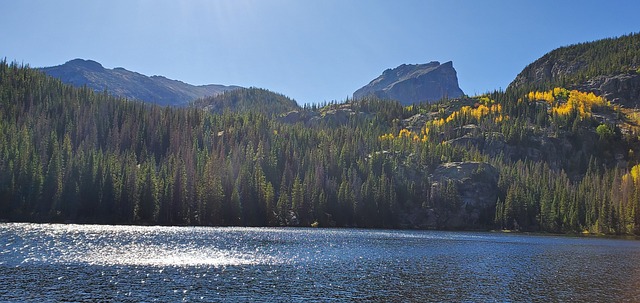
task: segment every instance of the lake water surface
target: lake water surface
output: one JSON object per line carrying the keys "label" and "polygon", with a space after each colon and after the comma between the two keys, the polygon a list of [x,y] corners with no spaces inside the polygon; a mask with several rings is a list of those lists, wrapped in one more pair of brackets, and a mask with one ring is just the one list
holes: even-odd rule
{"label": "lake water surface", "polygon": [[0,224],[0,302],[174,302],[178,301],[195,302],[412,302],[640,302],[640,241],[489,233],[339,229],[159,227],[34,224]]}

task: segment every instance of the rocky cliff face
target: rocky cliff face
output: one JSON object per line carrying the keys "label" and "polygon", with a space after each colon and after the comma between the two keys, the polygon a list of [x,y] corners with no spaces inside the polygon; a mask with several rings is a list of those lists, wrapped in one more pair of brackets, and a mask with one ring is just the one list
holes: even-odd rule
{"label": "rocky cliff face", "polygon": [[107,69],[97,62],[89,60],[75,59],[58,66],[41,68],[41,70],[49,75],[60,79],[65,83],[80,87],[85,85],[97,91],[102,91],[106,90],[113,95],[165,105],[183,106],[198,98],[217,95],[223,92],[240,88],[236,86],[212,85],[195,86],[179,81],[170,79],[160,76],[154,76],[150,77],[121,68]]}
{"label": "rocky cliff face", "polygon": [[568,77],[586,67],[586,63],[582,61],[572,60],[566,60],[562,58],[556,58],[553,52],[542,57],[526,67],[519,73],[509,86],[509,88],[515,88],[527,85],[540,85]]}
{"label": "rocky cliff face", "polygon": [[640,75],[634,72],[605,76],[598,76],[591,79],[580,84],[570,86],[581,91],[593,92],[594,94],[602,96],[615,103],[623,105],[628,108],[636,108],[640,107]]}
{"label": "rocky cliff face", "polygon": [[430,177],[431,183],[431,199],[434,203],[433,207],[428,213],[427,222],[436,228],[455,229],[484,228],[491,223],[491,216],[494,212],[498,195],[498,180],[499,174],[496,168],[487,163],[475,162],[453,162],[440,164]]}
{"label": "rocky cliff face", "polygon": [[499,172],[495,167],[487,163],[479,162],[451,162],[441,164],[428,176],[431,186],[429,192],[428,205],[424,205],[420,208],[413,209],[402,215],[400,226],[406,228],[431,229],[474,229],[483,230],[492,227],[496,204],[499,192],[498,186]]}
{"label": "rocky cliff face", "polygon": [[382,75],[378,77],[365,86],[354,92],[353,97],[355,99],[361,98],[369,95],[374,95],[380,98],[397,100],[403,104],[407,105],[419,102],[430,101],[435,101],[445,98],[458,98],[464,94],[458,85],[457,74],[453,66],[451,61],[441,64],[436,61],[425,64],[408,65],[404,64],[395,68],[384,71]]}

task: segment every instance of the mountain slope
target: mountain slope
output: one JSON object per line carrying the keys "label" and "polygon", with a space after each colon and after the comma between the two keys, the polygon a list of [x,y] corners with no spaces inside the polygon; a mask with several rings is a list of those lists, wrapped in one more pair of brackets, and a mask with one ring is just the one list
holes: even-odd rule
{"label": "mountain slope", "polygon": [[533,90],[548,90],[554,87],[579,88],[584,91],[590,91],[603,96],[612,101],[634,107],[640,102],[640,76],[638,72],[640,65],[640,33],[614,38],[610,38],[558,48],[546,54],[523,69],[509,86],[507,91],[517,91],[521,93]]}
{"label": "mountain slope", "polygon": [[[571,233],[640,234],[640,116],[595,94],[564,88],[519,93],[515,90],[406,106],[373,96],[279,115],[282,111],[295,108],[294,101],[266,90],[250,89],[228,92],[221,97],[197,100],[190,108],[162,107],[96,93],[87,87],[74,88],[34,70],[0,60],[0,220],[25,221],[148,224],[276,226],[281,225],[453,229],[503,229]],[[208,106],[214,113],[197,108]],[[608,76],[594,72],[593,77]]]}
{"label": "mountain slope", "polygon": [[121,68],[107,69],[97,62],[89,60],[75,59],[58,66],[41,68],[41,70],[49,75],[60,79],[64,82],[79,87],[85,85],[97,91],[106,90],[113,95],[164,105],[182,106],[198,98],[216,95],[226,91],[240,88],[236,86],[212,85],[195,86],[179,81],[170,79],[160,76],[147,76]]}
{"label": "mountain slope", "polygon": [[368,84],[354,92],[353,98],[358,99],[370,95],[374,95],[380,98],[396,100],[406,105],[427,101],[436,101],[445,98],[457,98],[463,95],[463,91],[459,87],[456,73],[451,61],[441,64],[437,60],[426,64],[408,65],[404,64],[392,69],[385,70],[382,75],[373,80]]}
{"label": "mountain slope", "polygon": [[199,108],[203,108],[213,113],[222,113],[226,110],[234,112],[259,112],[267,115],[280,114],[295,110],[299,110],[300,108],[296,101],[285,96],[265,89],[253,88],[241,88],[233,90],[226,91],[221,94],[196,100],[192,105]]}

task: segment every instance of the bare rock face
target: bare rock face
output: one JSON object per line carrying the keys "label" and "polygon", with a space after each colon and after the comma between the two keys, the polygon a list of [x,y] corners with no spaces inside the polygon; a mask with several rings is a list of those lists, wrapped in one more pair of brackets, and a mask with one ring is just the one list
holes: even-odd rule
{"label": "bare rock face", "polygon": [[586,67],[586,63],[579,61],[570,61],[561,59],[557,59],[549,53],[534,62],[523,69],[512,82],[509,86],[511,88],[519,87],[528,84],[540,85],[553,80],[567,77]]}
{"label": "bare rock face", "polygon": [[441,64],[436,61],[425,64],[401,65],[393,69],[388,69],[380,76],[375,79],[365,86],[354,92],[353,98],[357,99],[372,95],[384,99],[389,99],[396,100],[405,105],[409,105],[415,103],[428,101],[430,102],[440,100],[444,98],[458,98],[465,94],[459,89],[457,75],[451,61]]}
{"label": "bare rock face", "polygon": [[476,162],[452,162],[439,165],[430,177],[431,182],[430,199],[433,204],[427,215],[427,222],[432,228],[451,229],[479,229],[488,227],[492,223],[493,215],[498,195],[498,180],[499,174],[497,169],[488,163]]}
{"label": "bare rock face", "polygon": [[579,85],[574,86],[573,88],[583,91],[592,92],[597,95],[601,96],[615,103],[623,105],[629,108],[636,108],[640,106],[640,75],[634,72],[607,76],[598,76]]}

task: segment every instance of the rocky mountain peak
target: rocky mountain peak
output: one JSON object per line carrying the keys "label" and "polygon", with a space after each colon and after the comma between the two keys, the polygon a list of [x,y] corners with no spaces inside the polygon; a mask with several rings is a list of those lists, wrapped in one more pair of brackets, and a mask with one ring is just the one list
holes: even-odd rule
{"label": "rocky mountain peak", "polygon": [[353,95],[354,99],[360,98],[371,95],[374,95],[380,98],[397,100],[404,104],[410,104],[427,101],[435,101],[445,98],[457,98],[464,94],[458,85],[457,74],[451,61],[441,64],[437,61],[433,61],[425,64],[403,64],[395,68],[386,70],[378,77],[365,86],[357,90]]}

